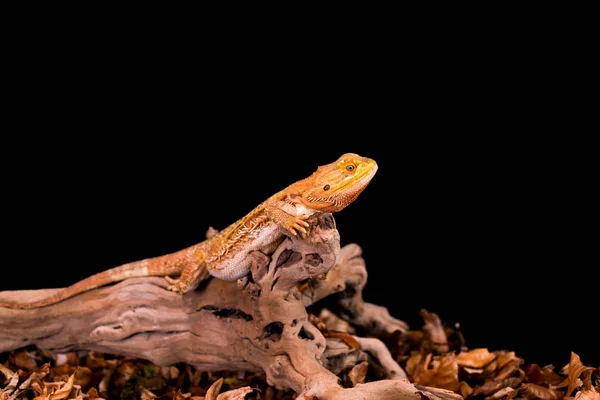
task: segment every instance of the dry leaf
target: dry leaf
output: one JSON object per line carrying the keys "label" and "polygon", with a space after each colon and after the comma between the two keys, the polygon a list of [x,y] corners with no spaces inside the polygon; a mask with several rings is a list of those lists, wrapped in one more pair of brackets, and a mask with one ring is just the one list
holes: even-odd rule
{"label": "dry leaf", "polygon": [[519,389],[525,396],[530,399],[553,400],[559,400],[564,397],[564,393],[558,390],[548,388],[534,384],[523,383]]}
{"label": "dry leaf", "polygon": [[[48,400],[48,389],[45,385],[41,393],[36,396],[33,400]],[[1,400],[1,396],[0,398]]]}
{"label": "dry leaf", "polygon": [[77,366],[74,372],[75,379],[74,384],[82,387],[87,389],[87,387],[90,383],[93,375],[92,371],[87,367]]}
{"label": "dry leaf", "polygon": [[179,388],[175,394],[174,393],[173,400],[186,400],[190,398],[192,394],[188,393],[182,393],[180,388]]}
{"label": "dry leaf", "polygon": [[557,373],[553,370],[553,367],[547,366],[541,369],[542,376],[544,377],[544,383],[550,386],[554,386],[558,384],[563,381],[563,377]]}
{"label": "dry leaf", "polygon": [[328,330],[324,335],[326,338],[330,337],[335,338],[339,338],[345,343],[352,349],[356,349],[360,346],[358,342],[353,336],[349,334],[344,332],[340,332],[332,330]]}
{"label": "dry leaf", "polygon": [[484,395],[488,395],[496,392],[505,387],[507,387],[502,382],[490,380],[486,382],[482,385],[474,387],[473,394],[474,396],[478,396],[482,394]]}
{"label": "dry leaf", "polygon": [[428,369],[429,364],[429,360],[431,360],[431,352],[419,365],[416,369],[412,377],[414,382],[425,386],[432,386],[437,388],[441,388],[449,390],[455,391],[459,388],[458,377],[458,366],[456,360],[456,356],[452,354],[447,354],[435,359],[432,364],[433,368]]}
{"label": "dry leaf", "polygon": [[251,388],[247,386],[245,387],[244,387],[232,390],[222,393],[217,396],[217,400],[243,400],[246,396],[246,394],[253,392],[254,389]]}
{"label": "dry leaf", "polygon": [[151,400],[156,398],[159,397],[150,391],[150,390],[143,388],[140,394],[140,400]]}
{"label": "dry leaf", "polygon": [[456,361],[458,365],[463,366],[477,368],[482,368],[496,358],[495,354],[489,352],[487,348],[480,348],[465,352],[461,352],[457,357]]}
{"label": "dry leaf", "polygon": [[359,364],[355,365],[352,369],[348,374],[348,376],[352,382],[353,386],[364,383],[366,376],[368,368],[368,362],[364,361]]}
{"label": "dry leaf", "polygon": [[473,392],[473,390],[469,385],[469,384],[464,381],[461,381],[459,384],[459,388],[458,392],[465,398],[469,397]]}
{"label": "dry leaf", "polygon": [[494,376],[493,380],[501,381],[509,377],[518,369],[520,365],[522,360],[520,358],[516,358],[506,363],[498,370]]}
{"label": "dry leaf", "polygon": [[105,369],[104,371],[104,375],[98,385],[98,391],[101,393],[107,393],[112,376],[114,373],[114,369]]}
{"label": "dry leaf", "polygon": [[34,370],[37,366],[37,362],[35,358],[35,353],[25,350],[21,350],[14,353],[14,362],[17,367],[24,370],[29,371]]}
{"label": "dry leaf", "polygon": [[570,395],[575,388],[581,386],[583,383],[579,378],[582,372],[587,371],[591,371],[595,369],[592,367],[586,367],[582,364],[579,356],[575,353],[571,351],[571,356],[570,361],[567,367],[565,367],[568,371],[568,377],[554,387],[557,388],[561,388],[568,385],[567,389],[566,396],[570,396]]}
{"label": "dry leaf", "polygon": [[9,382],[4,389],[0,390],[0,399],[2,398],[1,395],[4,394],[8,397],[16,388],[19,380],[19,375],[6,367],[0,363],[0,373],[3,373],[9,381]]}
{"label": "dry leaf", "polygon": [[537,364],[530,364],[525,367],[526,379],[528,383],[534,383],[538,385],[543,385],[545,384],[544,377],[542,374],[540,366]]}
{"label": "dry leaf", "polygon": [[34,379],[32,379],[30,386],[30,387],[36,395],[38,395],[42,394],[45,388],[44,382],[43,384],[42,381],[36,378]]}
{"label": "dry leaf", "polygon": [[11,379],[16,373],[3,365],[4,364],[0,363],[0,373],[4,374],[4,375],[7,379]]}
{"label": "dry leaf", "polygon": [[430,312],[424,309],[420,309],[420,314],[423,319],[425,323],[422,329],[426,334],[432,343],[439,352],[444,353],[449,350],[447,337],[443,327],[440,319],[438,315]]}
{"label": "dry leaf", "polygon": [[72,374],[69,378],[67,382],[59,389],[53,393],[48,396],[49,400],[57,400],[66,399],[69,395],[70,394],[73,387],[75,376],[75,374]]}
{"label": "dry leaf", "polygon": [[87,395],[88,400],[92,400],[95,399],[100,398],[100,397],[97,390],[95,388],[91,388],[87,393],[86,395]]}
{"label": "dry leaf", "polygon": [[91,350],[87,355],[85,359],[85,366],[93,370],[105,367],[106,365],[104,354],[96,351]]}
{"label": "dry leaf", "polygon": [[574,396],[574,400],[600,400],[600,393],[593,389],[591,390],[586,390],[580,391]]}
{"label": "dry leaf", "polygon": [[485,400],[489,400],[500,399],[506,397],[507,399],[511,399],[515,397],[518,393],[518,391],[517,390],[510,387],[506,387],[489,396],[485,398]]}
{"label": "dry leaf", "polygon": [[508,362],[516,358],[517,358],[514,351],[509,352],[505,351],[500,351],[496,352],[493,352],[497,355],[496,359],[497,367],[500,368]]}
{"label": "dry leaf", "polygon": [[414,373],[415,369],[422,360],[423,358],[422,354],[417,352],[413,352],[406,362],[405,367],[405,372],[410,376]]}
{"label": "dry leaf", "polygon": [[211,385],[206,394],[205,399],[206,400],[217,400],[217,396],[219,393],[224,380],[223,378],[220,378]]}
{"label": "dry leaf", "polygon": [[48,375],[50,371],[49,367],[49,363],[45,363],[39,368],[34,368],[34,370],[25,381],[20,384],[18,388],[18,393],[22,392],[31,388],[31,385],[40,381],[47,375]]}
{"label": "dry leaf", "polygon": [[593,389],[592,382],[592,375],[594,372],[593,368],[589,370],[583,371],[580,377],[583,383],[583,389],[585,390],[589,390]]}
{"label": "dry leaf", "polygon": [[520,385],[524,377],[524,375],[520,377],[514,377],[505,379],[501,381],[490,380],[486,382],[482,385],[475,388],[473,394],[475,396],[482,394],[489,395],[507,387],[516,388]]}
{"label": "dry leaf", "polygon": [[463,367],[464,371],[470,374],[476,375],[478,374],[482,374],[484,371],[484,369],[479,368],[475,368]]}

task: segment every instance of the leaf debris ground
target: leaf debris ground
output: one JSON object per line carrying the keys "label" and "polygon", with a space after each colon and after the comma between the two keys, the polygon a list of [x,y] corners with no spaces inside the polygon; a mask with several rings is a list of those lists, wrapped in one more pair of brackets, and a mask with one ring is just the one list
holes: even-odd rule
{"label": "leaf debris ground", "polygon": [[[31,347],[0,354],[0,400],[15,400],[19,399],[48,400],[76,399],[87,400],[103,399],[182,400],[240,400],[244,399],[281,400],[296,399],[294,391],[281,391],[267,385],[263,374],[243,372],[204,372],[184,363],[163,367],[155,365],[145,360],[87,351],[62,353],[45,351]],[[550,400],[570,399],[581,400],[600,400],[600,367],[584,365],[577,354],[571,353],[570,360],[559,369],[551,365],[543,366],[525,360],[509,350],[491,351],[485,348],[468,349],[459,328],[443,326],[439,317],[434,313],[421,310],[424,326],[393,337],[386,343],[396,361],[406,372],[410,381],[416,384],[452,390],[467,399],[502,400],[506,399],[525,400],[537,399]],[[342,385],[351,386],[379,379],[377,366],[364,361],[339,374]],[[310,319],[329,337],[338,337],[346,342],[352,338],[351,334],[337,331],[327,333],[324,322],[314,315]]]}

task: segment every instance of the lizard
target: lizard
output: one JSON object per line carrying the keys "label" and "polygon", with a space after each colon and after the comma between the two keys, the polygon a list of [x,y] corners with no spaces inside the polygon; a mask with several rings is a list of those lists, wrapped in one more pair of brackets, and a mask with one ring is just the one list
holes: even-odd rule
{"label": "lizard", "polygon": [[182,294],[195,290],[200,282],[212,276],[216,278],[231,281],[241,278],[249,272],[253,258],[248,255],[255,250],[264,250],[281,242],[285,235],[306,236],[310,225],[307,220],[312,214],[338,212],[353,202],[366,187],[376,173],[378,166],[374,160],[354,153],[346,153],[332,163],[318,167],[313,174],[292,184],[265,200],[246,215],[221,231],[214,234],[202,242],[172,253],[128,263],[103,271],[82,280],[43,299],[27,303],[0,302],[0,307],[16,309],[29,309],[43,307],[54,304],[86,291],[133,277],[162,276],[168,281],[168,290]]}

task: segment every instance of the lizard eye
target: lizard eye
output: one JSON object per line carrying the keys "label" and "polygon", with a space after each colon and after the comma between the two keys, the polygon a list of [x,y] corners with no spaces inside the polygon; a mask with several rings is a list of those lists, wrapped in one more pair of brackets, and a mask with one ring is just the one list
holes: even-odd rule
{"label": "lizard eye", "polygon": [[346,166],[346,170],[352,172],[355,168],[355,166],[351,164]]}
{"label": "lizard eye", "polygon": [[330,189],[330,185],[328,184],[327,184],[323,187],[323,191],[324,190],[326,191]]}

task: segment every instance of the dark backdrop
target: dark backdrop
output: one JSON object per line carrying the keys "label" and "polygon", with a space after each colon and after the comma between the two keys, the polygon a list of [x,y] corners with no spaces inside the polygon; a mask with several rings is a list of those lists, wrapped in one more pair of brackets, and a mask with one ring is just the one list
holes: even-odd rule
{"label": "dark backdrop", "polygon": [[374,158],[380,165],[377,175],[355,203],[335,215],[343,244],[357,242],[363,249],[369,273],[365,300],[389,307],[391,313],[417,327],[422,323],[417,312],[422,308],[438,313],[446,324],[460,323],[469,346],[514,350],[532,362],[566,364],[571,350],[577,352],[586,364],[600,361],[592,320],[597,318],[597,283],[590,275],[596,266],[587,257],[592,255],[593,240],[581,229],[587,214],[586,201],[563,174],[560,156],[545,154],[544,142],[526,143],[522,140],[484,134],[466,139],[450,132],[434,137],[424,133],[408,133],[399,125],[384,137],[369,129],[301,129],[281,132],[268,139],[255,124],[234,133],[224,129],[208,129],[199,124],[190,128],[190,139],[172,137],[167,130],[132,143],[81,133],[82,144],[65,141],[62,148],[53,137],[50,152],[38,142],[33,152],[18,151],[26,158],[11,167],[16,173],[5,182],[6,214],[4,252],[17,258],[5,265],[0,289],[62,287],[99,271],[133,260],[169,253],[203,240],[208,225],[221,229],[288,184],[312,173],[316,166],[331,162],[344,152],[354,152]]}
{"label": "dark backdrop", "polygon": [[530,362],[567,364],[571,351],[577,352],[585,364],[600,364],[595,323],[598,317],[597,224],[591,220],[597,212],[597,149],[585,137],[597,113],[573,88],[587,86],[582,62],[572,72],[556,67],[558,41],[547,40],[552,58],[545,63],[541,40],[520,50],[513,45],[503,56],[489,41],[460,49],[461,40],[444,42],[446,31],[424,44],[413,37],[392,42],[352,40],[321,50],[312,49],[302,56],[294,49],[233,60],[212,57],[197,59],[198,51],[161,52],[153,40],[102,52],[91,42],[63,53],[54,45],[31,50],[36,62],[21,62],[6,77],[1,166],[3,203],[0,290],[61,287],[118,264],[175,251],[202,240],[209,225],[221,230],[267,197],[348,151],[375,158],[381,169],[357,201],[335,216],[343,244],[354,242],[362,246],[369,273],[365,300],[389,307],[392,314],[418,328],[420,308],[437,313],[446,324],[460,323],[469,346],[514,350]]}

